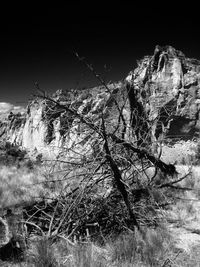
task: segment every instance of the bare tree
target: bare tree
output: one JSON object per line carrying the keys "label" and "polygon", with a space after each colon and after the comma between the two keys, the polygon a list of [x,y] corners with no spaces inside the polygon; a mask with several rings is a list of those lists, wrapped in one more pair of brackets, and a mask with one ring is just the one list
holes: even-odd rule
{"label": "bare tree", "polygon": [[[86,230],[92,227],[99,233],[104,229],[112,229],[114,220],[124,228],[128,228],[134,231],[135,227],[142,233],[141,225],[155,222],[154,218],[150,216],[148,208],[154,206],[155,210],[158,204],[154,198],[153,192],[163,190],[168,187],[182,189],[176,184],[186,177],[176,178],[177,173],[174,165],[163,162],[160,157],[152,152],[152,135],[153,127],[142,106],[137,100],[136,93],[130,84],[108,85],[87,61],[75,54],[95,76],[103,87],[101,104],[96,111],[92,112],[93,105],[92,98],[84,106],[80,100],[83,93],[76,92],[77,99],[72,101],[68,100],[64,103],[42,91],[38,84],[36,86],[40,93],[38,96],[46,103],[47,108],[43,115],[50,121],[48,127],[53,128],[53,121],[59,118],[61,125],[60,131],[64,133],[68,132],[68,137],[70,141],[70,133],[81,136],[75,140],[71,146],[62,147],[62,155],[56,159],[56,164],[60,164],[60,168],[64,174],[61,180],[62,188],[56,198],[49,203],[44,200],[32,207],[26,207],[25,211],[26,223],[32,228],[40,227],[42,232],[46,232],[48,236],[53,238],[60,236],[67,238],[87,234]],[[153,167],[154,173],[150,174],[145,170]],[[50,183],[58,183],[58,179],[47,181]],[[139,204],[142,199],[145,203]],[[39,217],[40,225],[37,224]]]}

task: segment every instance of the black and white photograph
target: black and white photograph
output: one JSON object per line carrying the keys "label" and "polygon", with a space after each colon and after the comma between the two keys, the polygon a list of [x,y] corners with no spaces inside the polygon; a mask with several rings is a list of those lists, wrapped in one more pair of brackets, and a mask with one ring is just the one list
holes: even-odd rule
{"label": "black and white photograph", "polygon": [[119,1],[69,1],[64,3],[10,2],[1,5],[0,14],[0,267],[196,267],[200,266],[200,10],[196,2],[154,1],[143,2]]}

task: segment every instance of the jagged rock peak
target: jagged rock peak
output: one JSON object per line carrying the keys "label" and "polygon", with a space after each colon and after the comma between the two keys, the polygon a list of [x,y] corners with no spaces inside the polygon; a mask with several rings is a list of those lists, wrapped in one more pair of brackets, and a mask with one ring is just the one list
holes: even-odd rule
{"label": "jagged rock peak", "polygon": [[156,46],[153,56],[146,56],[137,62],[138,64],[136,69],[130,72],[126,79],[130,91],[134,93],[135,100],[143,109],[148,121],[152,122],[152,126],[155,130],[155,139],[158,139],[164,128],[167,138],[173,138],[177,140],[191,140],[195,139],[199,140],[200,126],[200,61],[196,59],[186,57],[182,52],[177,50],[171,46]]}
{"label": "jagged rock peak", "polygon": [[173,47],[169,45],[164,46],[156,45],[154,52],[154,56],[158,55],[156,54],[162,54],[160,53],[167,54],[168,56],[175,57],[185,57],[185,56],[182,51],[177,50]]}
{"label": "jagged rock peak", "polygon": [[[127,82],[133,81],[136,77],[137,76],[142,74],[145,75],[146,81],[150,78],[150,75],[154,73],[168,72],[169,75],[183,75],[189,71],[191,71],[200,72],[200,61],[196,59],[191,58],[187,58],[182,52],[169,45],[164,46],[160,46],[158,44],[155,48],[154,53],[152,56],[145,56],[144,58],[137,61],[138,67],[134,70],[130,72],[126,79]],[[144,71],[141,73],[142,69]],[[177,71],[179,73],[174,73]],[[147,67],[147,69],[144,68]],[[146,76],[149,75],[148,77]]]}

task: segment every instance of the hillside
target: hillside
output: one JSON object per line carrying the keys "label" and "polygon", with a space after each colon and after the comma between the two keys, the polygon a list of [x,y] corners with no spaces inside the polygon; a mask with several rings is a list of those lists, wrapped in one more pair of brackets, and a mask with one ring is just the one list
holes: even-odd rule
{"label": "hillside", "polygon": [[98,74],[82,59],[100,84],[94,88],[79,90],[58,90],[52,95],[40,90],[36,98],[27,105],[26,112],[20,113],[12,113],[2,116],[0,123],[0,167],[0,206],[0,232],[0,259],[5,262],[10,261],[14,262],[19,261],[28,266],[89,266],[93,267],[102,266],[140,266],[172,266],[179,254],[183,255],[176,266],[183,266],[184,259],[191,252],[198,256],[199,239],[199,167],[195,165],[199,164],[200,98],[200,61],[188,58],[181,52],[170,46],[156,46],[154,54],[137,61],[137,68],[131,71],[123,81],[106,84]]}
{"label": "hillside", "polygon": [[[139,116],[145,118],[146,122],[142,121],[137,122],[140,126],[148,128],[151,141],[154,145],[155,151],[159,149],[160,139],[164,144],[164,149],[166,143],[170,144],[174,157],[170,158],[173,162],[178,159],[194,153],[189,149],[196,144],[190,142],[198,139],[200,127],[199,115],[200,95],[199,91],[200,63],[198,60],[188,58],[181,52],[169,46],[163,47],[156,46],[153,56],[146,56],[142,59],[138,61],[138,66],[135,70],[131,71],[124,81],[119,82],[108,85],[110,92],[106,88],[101,85],[97,87],[83,90],[78,92],[73,90],[65,91],[59,90],[52,96],[53,100],[63,105],[75,109],[86,117],[97,118],[105,105],[110,109],[115,105],[113,99],[117,99],[117,101],[126,102],[122,111],[128,123],[131,124],[137,123],[133,119],[133,113],[136,108]],[[10,114],[8,118],[1,121],[0,134],[1,138],[18,145],[24,149],[41,153],[49,157],[55,156],[61,152],[64,148],[70,150],[71,147],[77,147],[77,150],[81,149],[85,150],[82,145],[78,147],[77,143],[83,141],[85,137],[83,129],[79,131],[80,126],[80,122],[62,107],[59,108],[54,104],[46,99],[38,97],[27,105],[26,114]],[[163,158],[167,160],[167,154],[171,153],[167,146],[163,151]],[[88,151],[92,149],[90,139],[84,145]],[[113,119],[112,111],[108,111],[111,122]],[[180,150],[184,142],[184,151]],[[174,144],[176,142],[176,146],[173,150]]]}

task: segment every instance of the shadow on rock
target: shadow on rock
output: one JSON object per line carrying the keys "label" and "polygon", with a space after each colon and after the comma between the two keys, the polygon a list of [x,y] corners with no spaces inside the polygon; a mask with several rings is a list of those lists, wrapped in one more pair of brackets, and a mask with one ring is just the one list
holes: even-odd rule
{"label": "shadow on rock", "polygon": [[20,246],[20,243],[12,238],[8,243],[0,248],[0,259],[3,261],[19,261],[23,260],[24,256],[23,250]]}

